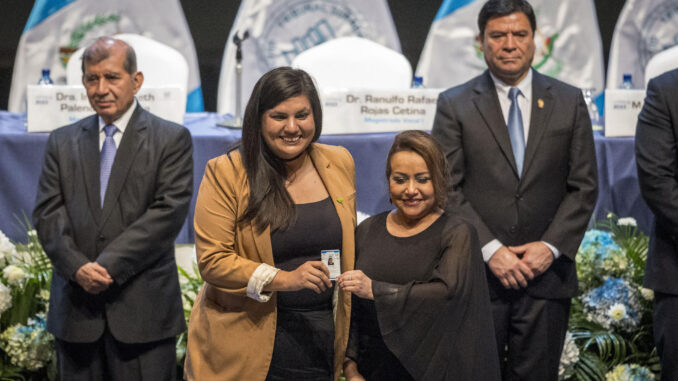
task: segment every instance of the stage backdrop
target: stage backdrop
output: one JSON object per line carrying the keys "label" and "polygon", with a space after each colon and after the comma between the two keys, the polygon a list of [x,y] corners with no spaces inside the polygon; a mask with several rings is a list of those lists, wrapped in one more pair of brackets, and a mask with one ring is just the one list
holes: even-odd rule
{"label": "stage backdrop", "polygon": [[186,110],[190,112],[204,111],[196,52],[190,32],[180,4],[178,0],[120,0],[115,1],[83,0],[36,0],[20,41],[15,61],[8,110],[16,112],[25,112],[26,106],[25,96],[27,84],[35,84],[40,79],[41,69],[46,68],[51,70],[51,77],[56,84],[66,84],[66,66],[72,53],[91,42],[99,36],[120,33],[136,33],[158,41],[174,48],[184,55],[189,65],[189,81]]}
{"label": "stage backdrop", "polygon": [[[604,85],[602,44],[593,0],[573,0],[563,1],[541,0],[530,0],[536,14],[537,28],[535,32],[536,49],[533,67],[542,73],[554,77],[581,88],[594,88],[601,92]],[[481,0],[445,0],[439,10],[432,25],[417,67],[417,75],[422,76],[426,87],[447,88],[463,83],[484,71],[486,67],[477,37],[479,31],[477,25],[477,16],[485,1]]]}

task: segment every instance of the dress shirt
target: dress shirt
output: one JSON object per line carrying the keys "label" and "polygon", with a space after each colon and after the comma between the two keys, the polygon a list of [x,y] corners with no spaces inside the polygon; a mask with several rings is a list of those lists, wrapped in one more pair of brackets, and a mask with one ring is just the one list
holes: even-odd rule
{"label": "dress shirt", "polygon": [[[527,147],[530,124],[532,93],[532,70],[529,70],[525,78],[515,86],[510,86],[502,81],[490,72],[490,75],[494,83],[505,123],[508,124],[508,117],[511,104],[511,100],[508,95],[511,87],[517,87],[520,91],[518,100],[523,122],[525,145]],[[483,261],[488,262],[490,259],[503,244],[499,240],[495,239],[482,246]],[[552,245],[546,242],[542,241],[551,251],[556,259],[561,255],[560,251]]]}
{"label": "dress shirt", "polygon": [[[118,119],[114,121],[111,124],[116,126],[117,130],[118,130],[113,136],[114,141],[117,149],[119,148],[122,137],[125,130],[137,105],[136,97],[131,107]],[[101,116],[98,117],[99,123],[99,147],[100,151],[102,150],[105,138],[106,138],[104,127],[107,125],[101,117]]]}

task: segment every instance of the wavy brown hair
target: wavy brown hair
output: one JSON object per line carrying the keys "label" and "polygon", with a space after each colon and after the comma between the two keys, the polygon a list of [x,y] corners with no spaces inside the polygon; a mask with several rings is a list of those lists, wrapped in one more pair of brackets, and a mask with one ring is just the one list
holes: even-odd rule
{"label": "wavy brown hair", "polygon": [[446,158],[439,144],[433,139],[431,135],[423,131],[415,130],[409,130],[397,134],[387,156],[386,173],[387,182],[392,172],[391,161],[392,156],[398,152],[407,151],[413,152],[421,156],[425,163],[430,174],[434,189],[436,204],[439,208],[444,209],[446,205],[448,192],[450,184],[448,165]]}

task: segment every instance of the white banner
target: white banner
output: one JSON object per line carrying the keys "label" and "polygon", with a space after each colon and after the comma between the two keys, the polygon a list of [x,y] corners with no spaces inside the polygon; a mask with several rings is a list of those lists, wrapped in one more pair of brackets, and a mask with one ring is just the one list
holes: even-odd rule
{"label": "white banner", "polygon": [[[593,0],[571,0],[567,1],[533,0],[530,2],[535,12],[537,24],[535,35],[536,48],[533,67],[541,73],[551,76],[581,88],[594,88],[601,92],[604,85],[602,44]],[[476,39],[479,32],[477,25],[478,14],[485,0],[445,0],[438,12],[430,29],[416,72],[418,76],[422,76],[425,86],[430,87],[449,88],[465,82],[483,72],[487,68],[479,43]]]}
{"label": "white banner", "polygon": [[622,81],[624,74],[631,74],[633,83],[635,88],[644,88],[646,82],[644,77],[645,69],[649,60],[656,54],[677,44],[678,44],[678,0],[627,0],[616,24],[609,55],[607,79],[607,88],[618,88]]}
{"label": "white banner", "polygon": [[51,77],[57,85],[66,85],[66,66],[72,53],[101,36],[122,33],[136,33],[170,46],[178,50],[186,59],[189,65],[189,82],[186,107],[186,111],[191,112],[204,110],[197,58],[192,38],[180,4],[178,0],[125,0],[109,1],[87,0],[36,0],[20,41],[16,56],[9,102],[9,111],[22,112],[26,110],[26,85],[38,83],[43,68],[51,70]]}
{"label": "white banner", "polygon": [[290,66],[294,58],[300,53],[325,41],[339,37],[356,36],[369,39],[400,52],[400,44],[386,0],[288,0],[284,1],[262,0],[243,0],[230,33],[223,58],[220,77],[217,112],[224,113],[235,113],[235,85],[236,47],[233,41],[234,34],[238,33],[241,37],[246,30],[250,37],[242,43],[243,59],[242,103],[243,111],[256,81],[265,73],[274,68],[282,66]]}

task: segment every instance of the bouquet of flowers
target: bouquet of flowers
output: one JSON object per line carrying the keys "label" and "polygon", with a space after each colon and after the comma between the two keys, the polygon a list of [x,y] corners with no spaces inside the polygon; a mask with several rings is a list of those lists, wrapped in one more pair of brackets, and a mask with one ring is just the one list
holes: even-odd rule
{"label": "bouquet of flowers", "polygon": [[48,306],[50,281],[52,272],[50,262],[39,243],[36,232],[28,227],[28,221],[24,225],[27,231],[26,243],[13,243],[0,231],[0,379],[5,380],[17,379],[50,380],[55,379],[56,373],[55,362],[54,337],[45,330],[45,318]]}
{"label": "bouquet of flowers", "polygon": [[[27,220],[21,223],[27,232],[25,244],[13,242],[0,230],[0,381],[9,380],[56,380],[56,356],[53,337],[46,329],[46,317],[49,305],[49,290],[52,273],[51,263],[38,240],[37,234]],[[180,278],[185,317],[187,322],[197,294],[203,282],[198,272],[196,264],[190,272],[178,267]],[[183,378],[183,364],[186,348],[186,332],[177,338],[177,376]]]}
{"label": "bouquet of flowers", "polygon": [[633,218],[621,218],[609,213],[607,220],[597,224],[596,228],[587,231],[577,254],[577,268],[581,294],[572,301],[569,330],[561,359],[559,380],[652,380],[659,371],[659,360],[652,341],[652,307],[653,291],[642,287],[642,282],[649,240],[647,236],[637,229],[636,222]]}

